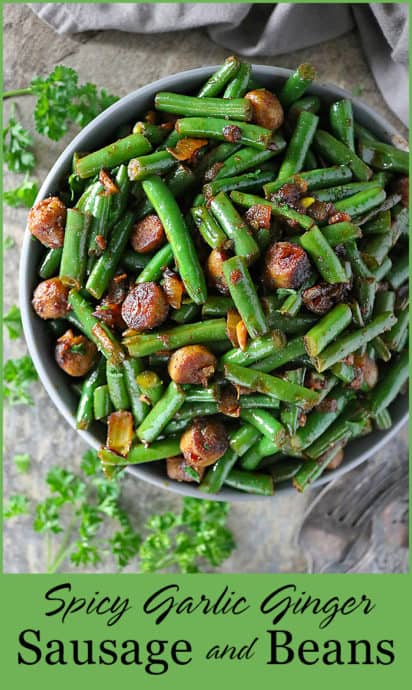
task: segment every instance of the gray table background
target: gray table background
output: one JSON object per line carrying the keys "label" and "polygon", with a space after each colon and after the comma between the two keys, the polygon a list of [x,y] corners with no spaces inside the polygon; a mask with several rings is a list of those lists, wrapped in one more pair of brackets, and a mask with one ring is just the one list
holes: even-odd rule
{"label": "gray table background", "polygon": [[[80,82],[91,81],[119,96],[166,75],[199,66],[220,63],[228,52],[214,44],[200,31],[170,33],[159,36],[147,36],[109,31],[60,37],[45,25],[24,5],[4,5],[4,89],[24,87],[35,74],[48,74],[59,62],[78,70]],[[6,496],[21,491],[38,501],[45,496],[45,472],[55,463],[75,469],[87,447],[58,413],[40,384],[32,386],[35,407],[22,406],[4,409],[4,491]],[[233,505],[228,522],[236,537],[237,549],[218,571],[223,572],[306,572],[306,559],[293,545],[305,509],[317,492],[311,491],[301,496],[292,493],[249,504]],[[378,91],[363,55],[357,34],[352,32],[333,41],[285,55],[255,60],[263,64],[293,68],[301,62],[311,62],[316,66],[320,81],[331,82],[349,90],[362,88],[361,98],[385,117],[405,136],[405,129],[388,108]],[[4,570],[11,573],[44,572],[44,540],[32,531],[30,519],[25,517],[4,523]],[[125,479],[122,502],[138,530],[151,513],[180,507],[181,499],[173,494],[129,477]],[[4,253],[4,310],[18,302],[18,281],[17,268],[27,212],[4,207],[4,232],[14,238],[15,246]],[[41,182],[59,154],[74,135],[75,130],[57,144],[35,134],[35,152],[38,162],[36,176]],[[397,457],[407,457],[408,439],[405,427],[378,455],[369,461],[371,473],[375,463]],[[20,476],[13,467],[12,456],[29,451],[32,460],[30,474]],[[18,100],[18,114],[24,126],[32,129],[32,98],[26,97]],[[5,335],[4,358],[21,356],[25,351],[22,341],[10,342]],[[6,171],[4,178],[4,190],[10,189],[21,183],[21,178]],[[114,572],[110,562],[97,568],[97,572]],[[65,563],[64,572],[78,571]],[[7,102],[5,110],[5,122],[10,109]]]}

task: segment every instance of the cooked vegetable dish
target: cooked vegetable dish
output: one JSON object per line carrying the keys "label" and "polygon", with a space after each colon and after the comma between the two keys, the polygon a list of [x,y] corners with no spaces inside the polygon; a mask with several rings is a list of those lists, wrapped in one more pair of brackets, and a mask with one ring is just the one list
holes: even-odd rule
{"label": "cooked vegetable dish", "polygon": [[300,492],[322,474],[341,465],[347,443],[376,429],[391,428],[391,404],[405,389],[408,373],[408,153],[382,141],[354,119],[351,100],[345,98],[331,103],[307,92],[316,74],[310,65],[300,65],[277,92],[254,80],[250,66],[230,56],[196,94],[158,92],[152,109],[101,150],[74,155],[73,170],[57,195],[38,201],[29,213],[28,229],[47,249],[38,271],[41,280],[33,293],[33,307],[39,318],[47,320],[54,338],[55,360],[78,392],[77,427],[84,430],[96,421],[107,426],[107,441],[98,454],[108,477],[127,465],[159,461],[170,480],[198,483],[201,491],[216,495],[223,485],[258,495],[272,495],[276,484],[290,480]]}

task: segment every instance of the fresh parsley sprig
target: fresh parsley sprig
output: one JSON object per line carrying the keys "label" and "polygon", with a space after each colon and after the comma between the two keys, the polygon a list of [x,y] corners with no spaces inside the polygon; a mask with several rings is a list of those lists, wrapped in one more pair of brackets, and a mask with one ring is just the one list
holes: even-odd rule
{"label": "fresh parsley sprig", "polygon": [[[119,570],[130,564],[136,557],[140,571],[146,573],[163,572],[172,568],[184,573],[198,572],[206,564],[217,567],[229,556],[234,547],[233,536],[225,526],[229,505],[198,499],[185,498],[180,513],[169,512],[151,516],[147,523],[144,539],[134,529],[127,514],[121,506],[121,473],[111,480],[105,479],[96,452],[90,450],[83,454],[81,465],[82,477],[62,467],[53,467],[47,475],[46,480],[49,492],[45,499],[34,506],[33,529],[46,536],[48,557],[46,567],[47,572],[57,572],[65,562],[69,561],[78,567],[94,566],[111,556],[115,561]],[[28,513],[30,504],[26,496],[13,495],[6,507],[4,517],[11,518]]]}

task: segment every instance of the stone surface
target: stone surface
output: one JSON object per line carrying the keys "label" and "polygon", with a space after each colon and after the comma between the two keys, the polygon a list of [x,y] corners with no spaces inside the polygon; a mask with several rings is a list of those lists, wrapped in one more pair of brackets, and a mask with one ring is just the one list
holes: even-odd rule
{"label": "stone surface", "polygon": [[[225,57],[226,51],[212,43],[202,31],[168,33],[158,36],[144,36],[117,32],[91,33],[72,36],[58,36],[38,19],[26,6],[14,4],[4,6],[4,90],[25,86],[34,74],[47,74],[60,62],[78,69],[81,81],[92,81],[121,96],[138,87],[168,74],[202,65],[217,63]],[[49,467],[57,463],[72,468],[77,467],[85,447],[82,439],[64,422],[39,383],[32,387],[36,407],[5,408],[5,465],[4,480],[5,496],[21,491],[36,500],[43,498],[45,491],[44,477]],[[230,524],[236,537],[237,549],[221,568],[221,572],[305,572],[306,559],[294,546],[304,511],[316,492],[310,492],[301,497],[289,491],[270,500],[232,506]],[[308,60],[317,66],[320,81],[333,82],[349,90],[362,88],[362,98],[395,125],[404,136],[405,130],[386,106],[378,91],[364,59],[357,34],[351,33],[332,42],[281,56],[259,58],[262,64],[291,67]],[[44,540],[32,531],[29,517],[5,523],[4,538],[4,568],[6,572],[44,572],[45,554]],[[136,527],[141,526],[151,513],[176,508],[181,502],[177,496],[128,477],[124,482],[123,503]],[[15,247],[6,251],[4,277],[6,310],[18,301],[17,267],[25,222],[25,211],[5,208],[4,231],[15,240]],[[74,132],[56,144],[35,135],[35,150],[39,163],[36,174],[41,181]],[[405,428],[371,463],[390,461],[394,454],[407,458],[407,433]],[[13,455],[28,451],[33,459],[29,475],[18,475],[13,466]],[[26,97],[18,100],[18,113],[24,125],[31,128],[32,98]],[[23,343],[5,339],[5,359],[25,354]],[[5,173],[4,188],[9,189],[20,183],[17,176]],[[111,563],[97,569],[101,572],[114,571]],[[10,104],[6,103],[5,114],[7,119]],[[69,572],[71,567],[64,563],[63,570]]]}

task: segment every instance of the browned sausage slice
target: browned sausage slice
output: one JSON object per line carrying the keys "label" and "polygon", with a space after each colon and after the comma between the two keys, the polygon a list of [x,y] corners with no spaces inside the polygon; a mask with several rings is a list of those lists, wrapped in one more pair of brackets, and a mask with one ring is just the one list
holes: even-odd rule
{"label": "browned sausage slice", "polygon": [[252,103],[253,117],[253,122],[265,128],[272,130],[277,130],[283,124],[284,118],[284,112],[281,104],[278,98],[268,90],[264,89],[257,89],[248,92],[244,97]]}
{"label": "browned sausage slice", "polygon": [[212,464],[225,454],[229,444],[227,433],[224,426],[221,422],[214,419],[208,419],[202,418],[195,421],[183,434],[180,440],[180,447],[183,455],[189,464],[196,468],[205,467]]}
{"label": "browned sausage slice", "polygon": [[39,284],[34,291],[32,303],[34,309],[39,317],[43,319],[56,319],[64,317],[69,310],[68,299],[69,287],[64,285],[60,279],[56,277],[44,281]]}
{"label": "browned sausage slice", "polygon": [[308,257],[305,251],[300,247],[289,242],[276,242],[269,247],[264,258],[264,279],[268,286],[273,289],[280,288],[285,288],[298,289],[308,278],[311,271],[311,265]]}
{"label": "browned sausage slice", "polygon": [[162,223],[156,214],[150,214],[146,216],[135,225],[130,236],[130,243],[134,250],[139,253],[147,253],[158,249],[165,243],[165,235]]}
{"label": "browned sausage slice", "polygon": [[165,294],[161,287],[155,282],[147,282],[135,286],[128,294],[122,305],[122,315],[123,319],[129,328],[137,330],[149,330],[157,327],[167,318],[169,307]]}
{"label": "browned sausage slice", "polygon": [[168,370],[171,379],[177,383],[182,384],[199,384],[206,385],[209,378],[214,374],[217,363],[216,357],[205,347],[201,345],[191,345],[180,348],[173,353],[168,364]]}
{"label": "browned sausage slice", "polygon": [[66,219],[66,207],[62,201],[57,197],[50,197],[36,203],[30,211],[28,217],[28,226],[31,233],[45,246],[49,248],[58,248],[63,246],[64,240],[64,231]]}
{"label": "browned sausage slice", "polygon": [[73,377],[80,377],[85,375],[92,367],[96,359],[97,349],[95,345],[87,338],[83,335],[74,335],[73,331],[70,329],[57,340],[55,351],[55,358],[57,363],[64,372]]}

